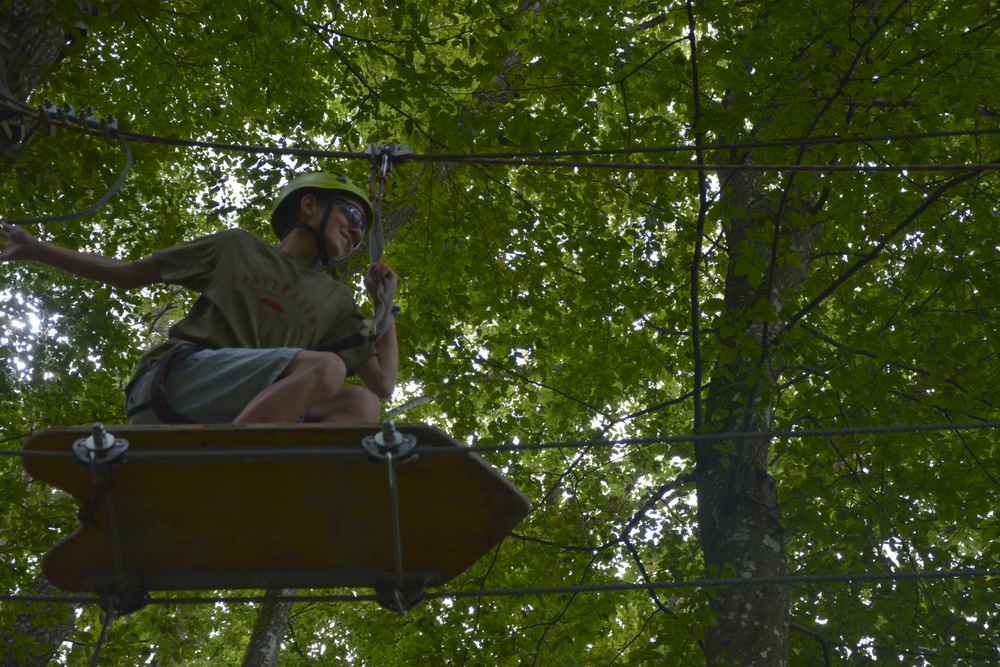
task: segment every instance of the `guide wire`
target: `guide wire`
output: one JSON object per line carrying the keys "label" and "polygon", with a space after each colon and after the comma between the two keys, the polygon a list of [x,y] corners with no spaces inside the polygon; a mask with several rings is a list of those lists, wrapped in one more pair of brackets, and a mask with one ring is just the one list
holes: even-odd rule
{"label": "guide wire", "polygon": [[[530,587],[433,591],[425,593],[428,599],[461,599],[481,597],[521,597],[525,596],[683,589],[702,589],[736,587],[811,585],[842,583],[859,584],[893,583],[917,581],[1000,577],[1000,569],[967,568],[931,571],[813,575],[795,575],[749,578],[702,578],[698,579],[654,581],[646,583],[616,582],[544,587]],[[377,601],[376,595],[328,594],[298,595],[267,597],[260,595],[236,596],[192,596],[149,598],[148,604],[170,605],[225,604],[259,603],[269,600],[280,602],[368,602]],[[2,595],[0,601],[60,603],[79,605],[97,604],[98,598],[80,596]]]}
{"label": "guide wire", "polygon": [[101,128],[86,126],[53,116],[47,116],[44,110],[34,109],[22,104],[11,104],[13,100],[0,98],[0,105],[6,104],[8,110],[20,113],[23,117],[34,118],[42,117],[45,123],[73,131],[89,134],[102,138],[114,138],[130,142],[190,148],[200,148],[226,151],[289,156],[320,157],[346,159],[369,159],[365,152],[342,151],[334,151],[306,148],[293,148],[271,145],[259,145],[165,137],[117,129],[109,132]]}
{"label": "guide wire", "polygon": [[[800,172],[823,173],[844,172],[857,173],[908,172],[945,173],[971,171],[976,172],[1000,170],[1000,163],[960,163],[884,165],[862,164],[756,164],[748,163],[726,164],[668,163],[594,162],[578,162],[544,159],[512,159],[466,158],[432,161],[451,164],[472,164],[488,166],[537,167],[634,171],[660,171],[683,172],[694,171],[743,172]],[[414,161],[420,161],[419,156],[414,156]]]}
{"label": "guide wire", "polygon": [[[717,164],[609,162],[582,162],[543,158],[695,152],[698,147],[687,145],[647,147],[512,153],[452,154],[411,154],[395,161],[433,162],[456,164],[464,163],[489,166],[538,167],[619,170],[694,171],[701,169],[712,171],[851,172],[951,172],[971,170],[988,171],[1000,169],[1000,163],[879,165],[865,164]],[[333,151],[309,148],[293,148],[271,145],[256,145],[165,137],[121,130],[107,132],[50,117],[47,122],[76,131],[132,142],[272,155],[371,160],[369,152],[351,151]],[[974,130],[959,130],[891,135],[786,139],[761,142],[706,144],[702,150],[744,149],[829,144],[863,143],[877,141],[898,141],[950,137],[971,137],[1000,134],[1000,127]],[[9,100],[0,100],[7,103],[8,109],[34,118],[38,112],[22,105],[12,106]]]}
{"label": "guide wire", "polygon": [[[806,138],[790,138],[751,142],[717,143],[707,143],[702,146],[703,151],[726,150],[749,150],[765,148],[776,148],[811,145],[861,144],[884,141],[905,141],[938,138],[973,137],[993,135],[1000,135],[1000,128],[985,128],[970,130],[948,130],[928,132],[873,135],[837,136],[832,135]],[[557,150],[553,151],[478,153],[470,156],[459,154],[427,154],[419,156],[415,160],[460,160],[468,157],[483,158],[542,158],[581,157],[601,155],[620,155],[686,153],[695,153],[698,149],[697,144],[677,144],[660,146],[602,149]]]}
{"label": "guide wire", "polygon": [[[906,425],[854,427],[804,430],[766,431],[744,431],[690,434],[613,439],[598,439],[467,447],[415,447],[414,452],[423,456],[475,454],[566,449],[607,448],[719,441],[727,440],[768,439],[802,439],[867,435],[899,434],[1000,429],[1000,420],[962,423],[937,423]],[[172,449],[128,451],[128,463],[166,463],[220,461],[243,458],[245,463],[255,463],[290,458],[362,458],[368,456],[363,450],[342,448],[263,447],[259,448],[210,448],[188,451]],[[0,450],[0,457],[41,458],[74,458],[72,452],[50,451]]]}

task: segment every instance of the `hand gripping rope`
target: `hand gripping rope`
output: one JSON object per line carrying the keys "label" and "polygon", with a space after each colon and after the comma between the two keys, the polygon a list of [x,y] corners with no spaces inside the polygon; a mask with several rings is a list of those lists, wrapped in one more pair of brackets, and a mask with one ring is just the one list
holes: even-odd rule
{"label": "hand gripping rope", "polygon": [[[371,158],[371,175],[369,185],[374,216],[368,243],[371,266],[380,262],[384,252],[385,242],[382,220],[382,204],[387,183],[393,163],[404,160],[412,156],[413,152],[409,146],[401,144],[370,144],[366,152]],[[377,336],[381,336],[388,327],[393,310],[393,295],[386,294],[383,285],[379,284],[376,289],[376,300],[374,322]]]}

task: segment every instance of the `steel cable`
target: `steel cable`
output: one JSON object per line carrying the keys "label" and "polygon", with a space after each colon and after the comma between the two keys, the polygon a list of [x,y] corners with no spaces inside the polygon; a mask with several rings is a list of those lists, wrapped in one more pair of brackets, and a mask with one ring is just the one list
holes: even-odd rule
{"label": "steel cable", "polygon": [[[700,589],[757,586],[815,585],[839,583],[861,584],[890,583],[917,581],[1000,577],[1000,569],[967,568],[931,571],[813,575],[796,575],[749,578],[707,578],[687,580],[655,581],[646,583],[616,582],[546,587],[527,587],[441,591],[431,591],[426,594],[427,599],[459,599],[483,597],[520,597],[524,596],[682,589]],[[334,594],[271,596],[260,595],[230,596],[187,596],[150,598],[149,603],[161,605],[228,604],[258,603],[270,600],[281,602],[368,602],[377,601],[376,595]],[[98,597],[84,596],[0,595],[0,601],[59,603],[78,605],[98,604]]]}
{"label": "steel cable", "polygon": [[[654,154],[697,151],[697,146],[673,145],[632,148],[596,149],[538,152],[465,154],[417,154],[396,158],[396,162],[411,161],[522,167],[527,166],[584,169],[645,170],[668,171],[696,171],[703,169],[711,171],[850,172],[952,172],[972,170],[984,171],[1000,169],[999,163],[878,165],[870,164],[716,164],[608,162],[574,162],[548,158],[615,155]],[[280,146],[245,144],[165,137],[128,131],[100,129],[50,116],[46,122],[73,130],[132,142],[284,156],[302,156],[341,159],[371,159],[370,153],[354,151],[333,151],[308,148],[292,148]],[[706,144],[702,150],[744,149],[830,144],[863,143],[878,141],[900,141],[952,137],[973,137],[1000,134],[998,127],[973,130],[961,130],[845,137],[792,138],[759,142]],[[22,106],[13,106],[8,102],[8,109],[27,117],[34,117],[38,112]]]}
{"label": "steel cable", "polygon": [[[464,447],[432,447],[418,446],[413,451],[421,455],[460,455],[561,449],[606,448],[730,440],[765,439],[801,439],[834,437],[1000,429],[1000,421],[982,421],[977,422],[855,427],[822,429],[749,432],[745,431],[691,434],[614,439],[602,439]],[[235,448],[208,448],[189,451],[181,451],[172,449],[128,451],[127,462],[145,463],[214,462],[243,458],[245,463],[256,463],[289,458],[362,458],[368,455],[363,449],[331,448],[277,447]],[[75,458],[71,451],[44,451],[0,450],[0,457],[13,457],[46,459]]]}

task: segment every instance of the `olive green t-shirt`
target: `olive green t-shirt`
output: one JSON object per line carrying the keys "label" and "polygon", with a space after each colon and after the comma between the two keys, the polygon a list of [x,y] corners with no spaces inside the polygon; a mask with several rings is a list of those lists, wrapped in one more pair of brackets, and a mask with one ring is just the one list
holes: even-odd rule
{"label": "olive green t-shirt", "polygon": [[240,230],[229,230],[154,253],[163,282],[180,285],[196,291],[201,295],[185,318],[170,327],[168,342],[147,352],[140,362],[140,369],[146,368],[183,340],[214,348],[299,348],[317,350],[348,346],[337,351],[351,372],[363,365],[372,352],[374,328],[370,320],[365,320],[354,301],[352,289],[323,270],[313,268],[313,261],[289,256],[251,234]]}

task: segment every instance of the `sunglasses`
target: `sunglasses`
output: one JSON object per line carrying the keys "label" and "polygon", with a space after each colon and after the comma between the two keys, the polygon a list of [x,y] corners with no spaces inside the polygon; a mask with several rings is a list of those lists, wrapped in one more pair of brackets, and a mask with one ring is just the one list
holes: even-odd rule
{"label": "sunglasses", "polygon": [[363,208],[355,202],[344,199],[335,199],[331,202],[332,208],[339,210],[345,217],[348,221],[352,229],[357,230],[364,236],[368,226],[368,221],[367,216]]}

